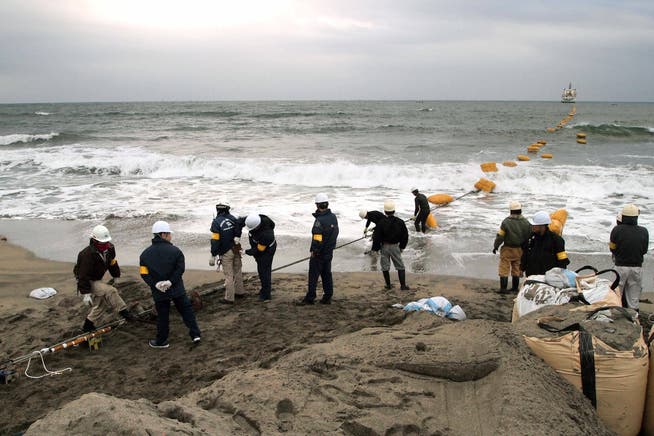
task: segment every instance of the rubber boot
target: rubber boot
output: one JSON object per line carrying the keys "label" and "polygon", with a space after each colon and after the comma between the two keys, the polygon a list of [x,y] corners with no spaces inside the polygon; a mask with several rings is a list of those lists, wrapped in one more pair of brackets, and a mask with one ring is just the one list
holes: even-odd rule
{"label": "rubber boot", "polygon": [[499,292],[502,293],[507,293],[508,281],[508,277],[502,277],[501,275],[500,280],[500,287]]}
{"label": "rubber boot", "polygon": [[403,290],[410,290],[410,289],[406,284],[405,270],[398,270],[398,275],[401,287],[400,289]]}
{"label": "rubber boot", "polygon": [[85,321],[83,326],[82,329],[85,332],[92,332],[92,331],[96,330],[96,328],[93,322],[92,322],[87,318],[85,318]]}
{"label": "rubber boot", "polygon": [[512,292],[517,294],[519,290],[519,287],[520,277],[514,276],[512,276]]}
{"label": "rubber boot", "polygon": [[390,272],[388,271],[382,271],[384,277],[385,283],[385,289],[390,290],[392,287],[390,280]]}

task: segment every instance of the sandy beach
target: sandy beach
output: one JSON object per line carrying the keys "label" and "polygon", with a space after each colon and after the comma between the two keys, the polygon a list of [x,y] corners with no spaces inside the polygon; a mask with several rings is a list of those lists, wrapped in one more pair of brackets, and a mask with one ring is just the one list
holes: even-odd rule
{"label": "sandy beach", "polygon": [[[266,304],[255,303],[259,280],[247,275],[246,288],[250,295],[233,306],[218,305],[219,292],[213,292],[222,274],[211,271],[186,271],[186,288],[202,291],[204,307],[196,314],[204,336],[200,346],[193,347],[176,312],[171,315],[170,349],[154,351],[146,343],[155,333],[155,325],[144,322],[127,323],[105,335],[99,351],[82,346],[46,356],[48,370],[72,369],[59,375],[32,380],[24,375],[25,363],[16,368],[21,377],[0,389],[4,406],[0,412],[0,432],[7,434],[27,430],[26,434],[176,434],[557,434],[610,434],[584,396],[531,353],[510,323],[512,298],[495,293],[495,281],[432,275],[409,275],[410,292],[384,291],[380,273],[336,273],[334,304],[303,307],[292,304],[305,294],[306,276],[295,274],[273,274],[273,301]],[[45,261],[3,239],[0,245],[0,354],[5,362],[78,334],[87,309],[76,295],[71,263]],[[408,313],[391,305],[439,295],[462,307],[469,318],[459,323],[427,313]],[[152,298],[133,267],[126,267],[116,287],[135,311],[150,308]],[[60,292],[45,301],[27,298],[30,289],[50,285]],[[40,362],[33,361],[28,372],[35,377],[44,373]]]}

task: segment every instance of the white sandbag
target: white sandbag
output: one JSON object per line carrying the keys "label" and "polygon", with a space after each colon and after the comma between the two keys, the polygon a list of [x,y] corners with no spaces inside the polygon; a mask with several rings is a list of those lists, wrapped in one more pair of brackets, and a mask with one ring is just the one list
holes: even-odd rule
{"label": "white sandbag", "polygon": [[542,307],[550,305],[561,305],[569,302],[571,297],[578,293],[576,288],[570,288],[560,289],[545,283],[545,276],[541,275],[533,275],[527,277],[525,283],[519,292],[515,300],[515,309],[514,313],[515,317],[514,321],[519,318]]}
{"label": "white sandbag", "polygon": [[42,288],[38,288],[33,290],[29,293],[29,297],[31,297],[37,299],[46,299],[51,297],[57,294],[57,292],[54,288],[48,287],[44,287]]}
{"label": "white sandbag", "polygon": [[408,311],[427,311],[440,316],[456,320],[462,320],[466,319],[465,311],[459,306],[453,306],[445,297],[437,296],[436,297],[424,298],[414,302],[409,303],[403,307],[403,310]]}

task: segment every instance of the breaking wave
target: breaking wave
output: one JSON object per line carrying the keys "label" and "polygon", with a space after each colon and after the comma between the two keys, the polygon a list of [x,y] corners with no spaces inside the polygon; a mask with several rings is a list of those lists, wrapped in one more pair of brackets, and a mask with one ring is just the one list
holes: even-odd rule
{"label": "breaking wave", "polygon": [[0,136],[0,145],[9,145],[21,143],[28,143],[41,142],[48,141],[60,135],[56,132],[52,132],[48,134],[13,134],[2,136]]}
{"label": "breaking wave", "polygon": [[654,127],[642,126],[627,126],[613,123],[609,124],[603,124],[595,125],[588,123],[578,123],[570,126],[571,128],[591,134],[604,136],[617,137],[630,137],[635,136],[639,137],[648,136],[654,136]]}

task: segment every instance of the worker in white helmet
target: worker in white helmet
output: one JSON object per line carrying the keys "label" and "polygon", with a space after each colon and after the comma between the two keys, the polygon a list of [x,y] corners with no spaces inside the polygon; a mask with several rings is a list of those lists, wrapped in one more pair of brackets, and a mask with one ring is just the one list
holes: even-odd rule
{"label": "worker in white helmet", "polygon": [[181,250],[171,243],[173,232],[168,222],[158,221],[152,225],[152,244],[141,253],[139,260],[139,272],[143,280],[150,288],[155,305],[157,316],[157,330],[156,339],[149,339],[149,346],[153,348],[169,348],[169,317],[171,304],[173,304],[180,315],[189,332],[192,344],[197,345],[201,342],[201,334],[191,302],[188,298],[183,280],[183,275],[185,271],[185,257]]}
{"label": "worker in white helmet", "polygon": [[338,221],[336,217],[329,208],[329,200],[326,194],[320,193],[315,196],[314,202],[316,206],[317,210],[312,214],[315,218],[312,230],[312,239],[310,247],[310,254],[308,280],[308,288],[306,296],[298,303],[302,305],[309,305],[314,304],[316,297],[317,282],[319,278],[322,280],[323,295],[319,302],[322,304],[331,304],[331,300],[333,295],[333,283],[331,267],[331,263],[339,232]]}
{"label": "worker in white helmet", "polygon": [[381,257],[380,262],[385,283],[385,289],[389,290],[392,289],[390,278],[390,266],[392,261],[394,266],[397,271],[401,290],[410,290],[406,283],[405,268],[401,254],[408,244],[408,232],[405,222],[401,219],[395,216],[395,202],[387,199],[384,203],[384,212],[387,218],[379,224],[378,229],[374,234],[375,243],[381,246]]}
{"label": "worker in white helmet", "polygon": [[628,204],[623,207],[620,216],[620,222],[611,230],[609,247],[612,254],[616,270],[620,276],[620,282],[619,287],[622,291],[622,302],[624,307],[639,310],[639,302],[642,291],[642,267],[644,256],[648,252],[649,238],[648,231],[645,227],[638,225],[639,208],[633,204]]}
{"label": "worker in white helmet", "polygon": [[108,229],[102,225],[98,225],[93,228],[90,237],[89,245],[79,252],[73,271],[77,281],[77,292],[84,296],[84,301],[91,305],[91,309],[85,320],[82,328],[86,333],[95,330],[97,324],[110,314],[117,313],[127,320],[131,320],[135,317],[129,312],[124,301],[120,296],[116,288],[102,281],[103,276],[108,270],[113,278],[117,278],[121,276],[120,268],[118,264],[114,245],[110,242],[112,238]]}
{"label": "worker in white helmet", "polygon": [[260,282],[260,288],[258,301],[263,303],[271,301],[272,283],[272,265],[277,246],[274,231],[275,223],[267,216],[263,214],[249,214],[244,220],[244,225],[249,229],[249,236],[250,248],[245,251],[245,254],[253,256],[257,265],[257,270]]}
{"label": "worker in white helmet", "polygon": [[500,279],[500,286],[499,293],[508,293],[508,276],[511,275],[512,279],[512,292],[518,292],[520,278],[522,274],[520,267],[522,255],[522,247],[532,234],[532,227],[528,220],[522,215],[522,205],[516,201],[511,201],[509,205],[510,214],[502,222],[499,230],[497,231],[492,252],[495,254],[500,250],[500,259],[498,268],[498,272]]}
{"label": "worker in white helmet", "polygon": [[543,275],[552,268],[557,267],[565,269],[570,262],[565,249],[565,242],[563,238],[549,229],[551,219],[548,213],[544,211],[538,211],[533,217],[531,221],[532,227],[532,234],[523,247],[523,253],[521,261],[521,268],[527,276],[536,275]]}

